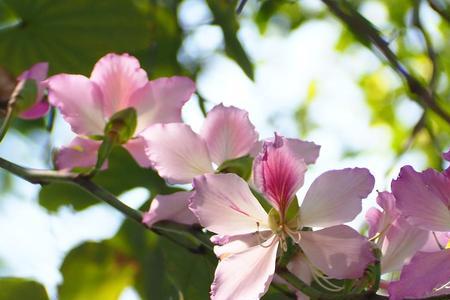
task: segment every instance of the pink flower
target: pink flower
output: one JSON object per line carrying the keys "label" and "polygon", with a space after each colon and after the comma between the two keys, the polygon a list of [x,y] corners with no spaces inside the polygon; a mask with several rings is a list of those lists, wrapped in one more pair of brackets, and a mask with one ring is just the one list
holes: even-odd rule
{"label": "pink flower", "polygon": [[[188,125],[179,123],[163,124],[154,125],[143,132],[142,136],[147,144],[146,152],[154,167],[162,177],[166,178],[171,183],[191,183],[195,176],[214,172],[214,165],[219,166],[226,161],[248,155],[257,144],[258,134],[248,118],[248,113],[235,107],[226,107],[219,103],[208,113],[201,130],[200,134],[195,133]],[[189,220],[193,223],[199,223],[188,207],[189,194],[181,192],[166,196],[159,196],[153,201],[149,210],[145,215],[144,222],[147,226],[153,225],[156,221],[167,220],[184,223]],[[190,218],[179,219],[180,214]]]}
{"label": "pink flower", "polygon": [[397,206],[403,216],[412,224],[426,230],[447,232],[450,231],[450,178],[432,169],[428,169],[420,173],[415,171],[411,166],[404,166],[401,170],[398,178],[392,182],[392,191],[397,201]]}
{"label": "pink flower", "polygon": [[35,103],[29,108],[19,114],[19,117],[23,119],[37,119],[47,114],[50,107],[44,96],[45,84],[42,82],[46,79],[48,71],[48,62],[41,62],[34,65],[28,70],[25,71],[17,78],[18,82],[16,89],[21,89],[27,80],[35,80],[37,85],[37,93]]}
{"label": "pink flower", "polygon": [[402,216],[396,206],[396,199],[391,193],[387,192],[378,193],[377,202],[384,211],[373,208],[369,209],[366,215],[366,219],[369,225],[369,237],[376,240],[376,243],[382,252],[381,265],[381,269],[382,273],[387,273],[400,271],[404,264],[408,262],[416,253],[419,250],[426,245],[427,241],[431,236],[431,232],[413,226]]}
{"label": "pink flower", "polygon": [[[245,181],[233,174],[205,174],[194,179],[195,192],[191,198],[189,207],[198,218],[200,224],[208,230],[219,235],[214,241],[220,244],[213,249],[220,260],[211,289],[211,299],[259,299],[267,290],[274,274],[277,254],[286,249],[287,239],[292,238],[300,247],[307,258],[309,264],[315,275],[324,273],[334,278],[359,278],[368,264],[374,260],[368,241],[351,228],[340,224],[351,220],[361,211],[361,199],[365,198],[373,189],[374,181],[373,176],[365,169],[347,169],[326,172],[317,178],[310,187],[302,203],[299,214],[293,219],[287,220],[286,211],[296,192],[302,185],[306,168],[305,161],[314,162],[318,155],[318,150],[310,152],[294,151],[303,147],[292,147],[292,143],[305,146],[304,142],[275,136],[274,141],[266,141],[261,152],[254,162],[254,181],[274,208],[268,215],[253,194]],[[302,231],[302,227],[327,227],[317,231]],[[302,263],[293,261],[294,267]]]}
{"label": "pink flower", "polygon": [[[61,149],[57,161],[57,167],[64,169],[95,164],[96,153],[100,144],[96,141],[89,139],[89,136],[100,136],[104,134],[105,126],[112,115],[131,106],[137,113],[137,124],[133,137],[123,145],[141,166],[146,167],[150,166],[150,162],[144,152],[144,142],[140,134],[151,125],[159,123],[181,122],[181,108],[194,92],[196,86],[189,78],[181,77],[160,78],[149,82],[146,73],[141,67],[137,59],[127,54],[108,54],[97,62],[89,78],[79,75],[61,74],[53,76],[47,80],[49,91],[49,100],[51,104],[59,108],[65,120],[71,125],[72,131],[79,135],[72,143],[71,146]],[[83,156],[90,157],[81,160],[77,152],[84,152]],[[82,143],[79,139],[83,139]]]}
{"label": "pink flower", "polygon": [[390,283],[388,289],[391,300],[414,299],[420,299],[427,297],[442,295],[450,295],[450,249],[428,253],[422,252],[418,252],[412,259],[409,264],[402,269],[400,280]]}
{"label": "pink flower", "polygon": [[[422,172],[417,172],[410,166],[405,166],[401,170],[398,178],[392,182],[392,191],[395,196],[400,213],[412,224],[422,229],[436,232],[434,237],[437,243],[443,243],[440,247],[448,247],[450,227],[450,178],[444,173],[440,173],[432,169],[428,169]],[[437,295],[450,294],[450,249],[436,251],[435,248],[433,252],[418,252],[402,270],[400,280],[393,282],[389,285],[389,292],[391,299],[418,298]],[[429,248],[428,242],[425,246]]]}

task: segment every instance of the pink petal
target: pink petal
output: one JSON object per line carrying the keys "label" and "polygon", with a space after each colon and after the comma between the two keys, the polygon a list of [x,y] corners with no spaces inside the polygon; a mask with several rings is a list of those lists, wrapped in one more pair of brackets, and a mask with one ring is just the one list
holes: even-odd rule
{"label": "pink petal", "polygon": [[182,191],[167,195],[158,195],[151,203],[149,211],[144,214],[142,222],[149,227],[151,227],[156,223],[160,221],[167,220],[183,224],[193,225],[192,224],[198,223],[197,219],[193,213],[188,209],[188,199],[192,196],[192,192]]}
{"label": "pink petal", "polygon": [[450,149],[445,153],[443,153],[443,158],[448,161],[450,161]]}
{"label": "pink petal", "polygon": [[267,214],[258,201],[251,192],[246,182],[238,176],[234,174],[207,174],[194,178],[194,184],[195,192],[191,199],[189,207],[199,219],[201,225],[210,231],[222,235],[235,235],[253,233],[259,230],[270,230],[266,224],[268,220]]}
{"label": "pink petal", "polygon": [[212,166],[205,142],[195,133],[192,130],[188,125],[180,123],[170,123],[168,124],[157,124],[153,125],[140,134],[145,140],[147,145],[146,150],[146,154],[159,174],[171,183],[190,183],[195,176],[213,172]]}
{"label": "pink petal", "polygon": [[248,155],[258,140],[258,135],[253,124],[249,120],[247,112],[232,106],[228,107],[219,104],[209,111],[200,134],[207,144],[212,161],[220,166],[224,161],[237,158],[243,156]]}
{"label": "pink petal", "polygon": [[[226,236],[226,243],[222,237],[220,244],[214,247],[214,252],[221,260],[227,257],[244,251],[252,247],[256,246],[260,244],[262,239],[261,236],[267,237],[271,237],[272,233],[268,231],[263,232],[239,235],[231,236]],[[217,240],[215,240],[215,241],[217,245]]]}
{"label": "pink petal", "polygon": [[376,234],[385,232],[394,221],[400,216],[400,212],[398,210],[395,205],[395,198],[391,193],[387,192],[378,192],[377,202],[383,209],[383,213],[374,208],[369,209],[366,215],[366,219],[369,224],[369,237],[373,237]]}
{"label": "pink petal", "polygon": [[151,125],[158,123],[164,123],[181,122],[181,110],[184,103],[190,99],[195,90],[195,84],[190,78],[177,76],[168,78],[160,78],[149,82],[144,86],[135,92],[131,97],[129,105],[137,110],[138,121],[136,131],[137,134]]}
{"label": "pink petal", "polygon": [[[72,169],[76,167],[83,168],[89,168],[95,166],[97,159],[97,152],[102,142],[89,139],[85,139],[80,137],[76,137],[70,144],[70,145],[62,148],[57,152],[55,164],[57,169]],[[106,161],[102,168],[107,168]]]}
{"label": "pink petal", "polygon": [[339,279],[352,278],[358,278],[362,276],[366,267],[375,260],[371,250],[370,244],[366,239],[353,229],[344,225],[339,225],[312,232],[305,231],[301,233],[301,237],[299,244],[308,259],[317,267],[328,276]]}
{"label": "pink petal", "polygon": [[407,298],[415,298],[419,299],[436,295],[441,295],[450,294],[449,284],[450,278],[450,249],[437,252],[429,253],[420,252],[412,258],[411,262],[403,268],[399,281],[392,282],[388,289],[391,300],[399,300]]}
{"label": "pink petal", "polygon": [[48,70],[48,62],[42,62],[34,65],[28,70],[23,72],[17,79],[19,81],[23,81],[31,79],[36,81],[38,88],[36,98],[36,104],[20,114],[19,117],[23,119],[36,119],[46,115],[48,111],[50,106],[46,101],[42,101],[44,95],[45,83],[41,83],[47,78]]}
{"label": "pink petal", "polygon": [[[304,282],[308,284],[312,282],[313,277],[312,276],[312,271],[308,261],[306,257],[302,254],[297,254],[289,263],[287,266],[288,270],[291,272]],[[297,296],[297,300],[309,300],[310,298],[296,289],[291,287],[289,287],[293,290],[294,290]]]}
{"label": "pink petal", "polygon": [[446,247],[446,246],[450,241],[450,232],[428,232],[428,238],[426,242],[420,250],[422,252],[433,252],[440,251],[441,249]]}
{"label": "pink petal", "polygon": [[40,101],[35,104],[31,107],[25,111],[24,111],[18,116],[22,119],[37,119],[42,117],[47,114],[50,108],[49,102],[45,101]]}
{"label": "pink petal", "polygon": [[82,135],[102,135],[104,132],[104,127],[106,123],[103,114],[103,105],[101,92],[96,84],[91,82],[88,78],[80,75],[75,75],[61,74],[50,77],[47,81],[49,92],[49,100],[50,104],[58,108],[66,121],[71,125],[72,131]]}
{"label": "pink petal", "polygon": [[303,159],[294,154],[286,144],[286,139],[276,134],[273,142],[267,141],[264,143],[262,152],[255,158],[253,175],[255,183],[259,190],[264,193],[273,206],[283,215],[294,197],[299,188],[303,185],[304,177],[307,168]]}
{"label": "pink petal", "polygon": [[360,212],[362,208],[361,201],[369,195],[374,186],[374,178],[366,168],[354,168],[352,169],[347,169],[327,171],[314,180],[309,189],[301,206],[301,222],[303,226],[320,227],[326,227],[341,224],[353,220]]}
{"label": "pink petal", "polygon": [[401,270],[402,266],[409,261],[426,242],[428,238],[428,231],[422,230],[421,229],[410,225],[403,217],[400,217],[390,225],[383,240],[382,251],[383,255],[381,261],[381,265],[382,273],[387,273]]}
{"label": "pink petal", "polygon": [[271,246],[263,247],[258,245],[239,253],[228,257],[219,262],[215,274],[214,282],[211,287],[211,300],[231,299],[254,300],[260,299],[267,291],[272,280],[275,270],[275,266],[278,244],[274,236],[264,243]]}
{"label": "pink petal", "polygon": [[110,53],[101,58],[95,65],[90,78],[92,82],[96,83],[102,92],[104,101],[104,115],[108,118],[115,113],[125,108],[129,107],[129,102],[132,95],[135,91],[142,87],[148,82],[148,78],[146,72],[141,68],[138,60],[134,57],[127,54],[117,55],[119,54]]}
{"label": "pink petal", "polygon": [[309,165],[315,163],[319,155],[320,150],[320,146],[312,142],[305,141],[298,139],[287,138],[286,141],[287,146],[291,149],[291,151],[300,157],[303,158],[305,163]]}
{"label": "pink petal", "polygon": [[392,181],[392,190],[397,200],[397,205],[400,210],[408,219],[411,223],[424,229],[438,231],[450,231],[450,178],[434,170],[430,169],[420,173],[416,172],[411,166],[406,166],[401,169],[398,179]]}
{"label": "pink petal", "polygon": [[128,140],[127,143],[122,145],[124,148],[128,150],[128,151],[139,165],[144,168],[148,168],[152,165],[145,151],[146,145],[146,143],[143,137],[138,136],[138,137]]}

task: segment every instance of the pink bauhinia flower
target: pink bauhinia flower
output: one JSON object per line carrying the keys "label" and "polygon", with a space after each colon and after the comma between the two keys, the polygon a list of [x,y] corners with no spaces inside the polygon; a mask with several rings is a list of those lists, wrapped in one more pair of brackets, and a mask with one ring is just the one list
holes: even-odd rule
{"label": "pink bauhinia flower", "polygon": [[[392,182],[392,190],[397,202],[400,213],[412,224],[423,229],[440,233],[440,238],[436,237],[437,242],[441,243],[444,234],[447,241],[442,247],[449,246],[450,218],[450,178],[445,173],[440,173],[432,169],[428,169],[422,172],[417,172],[410,166],[405,166],[401,170],[398,178]],[[435,295],[450,294],[450,248],[433,252],[418,252],[402,270],[399,281],[392,282],[389,286],[389,292],[391,299],[418,298]]]}
{"label": "pink bauhinia flower", "polygon": [[431,232],[418,228],[410,224],[401,214],[396,205],[396,199],[390,192],[379,192],[377,199],[377,203],[384,210],[381,211],[376,208],[370,208],[366,214],[366,219],[369,225],[369,236],[371,240],[375,240],[377,245],[382,250],[381,265],[381,270],[382,274],[391,272],[400,271],[404,264],[408,262],[416,253],[420,249],[425,246],[431,234]]}
{"label": "pink bauhinia flower", "polygon": [[89,78],[81,75],[61,74],[53,76],[47,80],[49,91],[49,102],[58,108],[66,121],[71,125],[72,131],[78,135],[69,146],[61,149],[56,160],[56,166],[61,169],[70,169],[74,167],[84,167],[96,165],[97,152],[100,145],[98,141],[88,138],[94,136],[102,136],[109,119],[116,113],[128,108],[134,108],[137,114],[137,124],[131,139],[127,140],[123,145],[143,168],[151,165],[144,151],[144,141],[140,135],[147,127],[158,123],[181,122],[181,109],[184,104],[191,96],[195,90],[195,85],[189,78],[176,76],[149,81],[146,72],[141,68],[137,59],[127,54],[107,54],[97,62]]}
{"label": "pink bauhinia flower", "polygon": [[[318,155],[318,149],[303,156],[288,146],[294,140],[289,140],[275,135],[275,139],[264,143],[262,151],[254,161],[254,178],[256,185],[273,207],[268,215],[252,193],[247,183],[235,174],[205,174],[194,179],[194,194],[191,198],[189,207],[198,218],[200,224],[208,230],[217,234],[213,240],[217,245],[214,250],[220,260],[211,289],[211,299],[259,299],[267,290],[274,274],[277,255],[286,250],[287,240],[291,238],[299,245],[307,259],[307,263],[315,275],[325,274],[334,278],[356,278],[361,277],[368,264],[374,261],[369,242],[350,227],[340,224],[351,220],[361,211],[361,201],[373,190],[374,178],[367,170],[359,168],[329,171],[318,177],[310,187],[295,218],[288,220],[286,212],[298,189],[302,186],[306,167],[305,161],[314,162]],[[296,270],[306,261],[294,261],[290,268]],[[326,227],[316,231],[301,231],[305,227]],[[302,141],[296,140],[297,146],[302,146]],[[299,274],[307,278],[311,275]]]}
{"label": "pink bauhinia flower", "polygon": [[[215,172],[215,167],[220,166],[223,162],[247,155],[258,145],[258,134],[249,119],[246,111],[233,107],[226,107],[220,104],[209,111],[199,135],[195,133],[188,125],[180,123],[160,124],[152,126],[143,132],[142,136],[147,144],[146,151],[149,159],[160,175],[171,183],[191,183],[194,176]],[[197,222],[195,217],[188,208],[189,193],[179,192],[169,195],[156,197],[152,202],[149,212],[145,214],[144,223],[149,227],[157,221],[168,220],[184,223],[190,221]],[[180,214],[191,217],[182,219],[178,218]]]}
{"label": "pink bauhinia flower", "polygon": [[48,70],[48,62],[41,62],[34,65],[29,69],[25,71],[17,78],[18,82],[16,90],[13,94],[18,90],[22,89],[22,88],[27,80],[35,80],[37,88],[36,98],[34,104],[30,107],[23,111],[19,113],[19,118],[26,119],[37,119],[42,117],[48,113],[50,106],[48,102],[45,98],[45,85],[43,81],[47,78]]}

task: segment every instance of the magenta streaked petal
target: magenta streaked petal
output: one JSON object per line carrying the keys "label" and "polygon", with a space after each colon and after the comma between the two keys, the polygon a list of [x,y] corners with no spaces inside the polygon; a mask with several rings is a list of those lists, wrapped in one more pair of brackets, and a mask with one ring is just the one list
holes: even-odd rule
{"label": "magenta streaked petal", "polygon": [[371,250],[370,242],[353,229],[344,225],[339,225],[320,230],[308,232],[308,231],[301,232],[301,237],[299,244],[306,256],[313,264],[330,277],[339,279],[352,278],[358,278],[362,276],[366,267],[375,260]]}
{"label": "magenta streaked petal", "polygon": [[251,192],[246,182],[238,176],[234,174],[207,174],[194,178],[194,184],[195,192],[191,199],[189,207],[199,219],[201,225],[210,231],[222,235],[235,235],[251,233],[264,230],[269,230],[267,214],[258,201]]}
{"label": "magenta streaked petal", "polygon": [[374,178],[366,168],[354,168],[352,169],[347,169],[327,171],[314,180],[308,191],[301,206],[300,212],[301,216],[300,221],[303,226],[320,227],[326,227],[341,224],[353,220],[361,211],[362,207],[361,200],[367,197],[374,187]]}
{"label": "magenta streaked petal", "polygon": [[237,158],[249,154],[258,140],[258,135],[253,124],[249,120],[247,112],[235,107],[226,107],[220,104],[209,111],[204,123],[200,134],[207,144],[212,161],[220,166],[224,161]]}
{"label": "magenta streaked petal", "polygon": [[191,225],[199,222],[198,221],[194,214],[188,209],[189,198],[192,196],[192,192],[186,191],[182,191],[167,195],[158,195],[151,203],[149,211],[144,214],[142,222],[148,226],[148,227],[152,227],[156,222],[167,220],[183,224]]}
{"label": "magenta streaked petal", "polygon": [[426,242],[420,250],[422,252],[436,252],[441,250],[441,249],[446,247],[446,246],[450,241],[450,232],[428,232],[428,238]]}
{"label": "magenta streaked petal", "polygon": [[211,300],[233,299],[240,300],[258,300],[266,293],[272,280],[275,270],[275,266],[278,243],[274,235],[269,240],[265,242],[266,247],[258,245],[247,249],[237,254],[229,256],[220,261],[216,269],[214,281],[211,287]]}
{"label": "magenta streaked petal", "polygon": [[267,141],[264,143],[262,152],[255,158],[253,175],[255,184],[262,193],[264,193],[273,206],[283,215],[299,189],[303,185],[304,175],[307,169],[306,165],[303,159],[298,157],[286,144],[286,139],[280,136],[276,135],[273,142]]}
{"label": "magenta streaked petal", "polygon": [[392,182],[392,190],[397,201],[397,205],[402,214],[413,224],[427,230],[440,231],[450,231],[450,178],[432,169],[428,169],[420,173],[415,171],[411,166],[404,166],[401,170],[398,178]]}
{"label": "magenta streaked petal", "polygon": [[[83,168],[89,168],[95,166],[97,159],[97,152],[101,144],[101,141],[98,141],[77,137],[72,140],[69,146],[62,147],[57,153],[55,163],[57,169],[63,169],[68,170],[72,169],[76,167]],[[107,163],[105,162],[102,168],[105,169],[107,168]]]}
{"label": "magenta streaked petal", "polygon": [[443,153],[443,158],[448,161],[450,161],[450,148],[447,152]]}
{"label": "magenta streaked petal", "polygon": [[137,163],[143,168],[147,168],[151,167],[152,164],[145,151],[146,145],[147,145],[143,137],[138,136],[138,137],[128,140],[127,143],[122,145],[132,156]]}
{"label": "magenta streaked petal", "polygon": [[78,75],[61,74],[50,77],[47,81],[49,91],[49,100],[50,104],[58,108],[66,121],[71,125],[72,131],[82,135],[103,135],[106,123],[103,114],[103,104],[101,92],[97,85],[84,76]]}
{"label": "magenta streaked petal", "polygon": [[150,81],[132,95],[129,105],[137,110],[138,125],[137,123],[136,133],[139,133],[150,126],[157,123],[166,123],[181,122],[181,110],[183,106],[191,97],[195,90],[195,83],[187,77],[176,76],[168,78],[160,78]]}
{"label": "magenta streaked petal", "polygon": [[28,119],[28,120],[41,118],[47,114],[50,108],[49,102],[45,101],[40,101],[35,104],[31,107],[25,111],[21,112],[19,116],[22,119]]}
{"label": "magenta streaked petal", "polygon": [[366,219],[369,225],[369,237],[373,237],[376,234],[385,232],[389,227],[400,215],[400,213],[396,207],[395,202],[395,197],[391,193],[387,192],[379,192],[376,200],[378,204],[383,208],[383,212],[379,211],[378,209],[374,208],[369,209],[366,215]]}
{"label": "magenta streaked petal", "polygon": [[151,162],[153,167],[158,171],[159,175],[166,179],[171,183],[191,183],[192,179],[196,176],[208,173],[214,173],[205,142],[186,124],[178,123],[170,123],[168,124],[157,124],[153,125],[140,134],[145,140],[147,145],[146,149],[146,153]]}
{"label": "magenta streaked petal", "polygon": [[138,60],[134,57],[127,54],[117,55],[119,54],[110,53],[101,58],[95,65],[90,77],[91,81],[97,84],[103,95],[104,107],[103,105],[104,115],[108,118],[116,112],[121,110],[129,106],[129,101],[132,94],[138,89],[144,86],[148,81],[146,72],[141,68]]}
{"label": "magenta streaked petal", "polygon": [[47,77],[48,71],[48,67],[49,67],[47,62],[42,62],[34,64],[30,69],[29,69],[25,71],[20,75],[17,78],[18,81],[23,80],[32,79],[37,81],[38,82],[44,81]]}
{"label": "magenta streaked petal", "polygon": [[399,280],[391,283],[388,289],[391,300],[400,300],[408,298],[417,299],[439,295],[443,295],[450,294],[450,249],[431,253],[420,252],[413,257],[409,264],[404,267]]}
{"label": "magenta streaked petal", "polygon": [[379,210],[377,208],[371,207],[367,212],[365,216],[366,222],[367,222],[369,226],[368,235],[370,238],[373,237],[382,230],[382,225],[383,213]]}

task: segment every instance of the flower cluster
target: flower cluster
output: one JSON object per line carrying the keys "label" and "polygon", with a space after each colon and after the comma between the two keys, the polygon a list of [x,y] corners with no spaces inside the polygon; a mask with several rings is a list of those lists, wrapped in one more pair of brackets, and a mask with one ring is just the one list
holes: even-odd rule
{"label": "flower cluster", "polygon": [[[325,293],[345,295],[377,288],[381,274],[401,274],[392,280],[381,282],[381,287],[392,300],[450,294],[450,168],[442,172],[430,169],[418,173],[410,165],[402,168],[397,179],[392,181],[392,192],[379,192],[377,202],[382,209],[372,208],[365,215],[370,228],[366,237],[345,224],[355,218],[362,211],[362,202],[374,189],[374,178],[366,168],[350,168],[328,171],[315,178],[300,202],[296,195],[303,184],[308,167],[318,160],[320,147],[314,143],[285,137],[275,133],[274,137],[261,140],[245,110],[220,104],[210,109],[198,134],[181,120],[181,109],[195,91],[195,84],[186,77],[161,78],[150,81],[136,59],[129,55],[108,54],[97,62],[89,78],[80,75],[58,74],[46,79],[48,66],[44,63],[37,64],[20,76],[17,90],[22,90],[27,81],[33,80],[37,88],[33,102],[19,113],[22,118],[42,117],[53,106],[57,108],[77,136],[70,144],[57,152],[55,163],[57,169],[87,172],[93,168],[108,168],[107,160],[111,147],[120,146],[126,149],[141,167],[154,169],[170,184],[182,184],[186,190],[167,195],[156,195],[142,221],[149,229],[159,221],[168,220],[186,225],[198,224],[213,234],[211,240],[219,261],[211,288],[211,299],[257,300],[265,294],[273,281],[293,289],[293,285],[277,275],[277,270],[288,270],[305,284],[313,286]],[[299,300],[308,296],[297,290]],[[450,161],[450,150],[443,157]]]}

